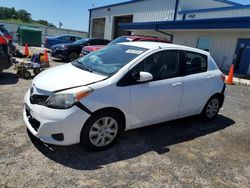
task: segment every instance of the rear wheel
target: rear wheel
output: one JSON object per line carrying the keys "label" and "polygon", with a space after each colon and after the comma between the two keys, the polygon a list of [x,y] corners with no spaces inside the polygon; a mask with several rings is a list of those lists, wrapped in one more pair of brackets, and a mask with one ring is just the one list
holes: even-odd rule
{"label": "rear wheel", "polygon": [[76,52],[72,52],[70,53],[68,58],[70,62],[71,62],[79,58],[79,56]]}
{"label": "rear wheel", "polygon": [[86,123],[83,127],[81,134],[81,144],[88,148],[89,148],[93,150],[102,150],[108,148],[114,144],[118,139],[123,131],[123,123],[122,119],[118,113],[115,112],[103,111],[101,112],[93,115]]}
{"label": "rear wheel", "polygon": [[38,68],[36,69],[34,69],[33,72],[36,76],[37,75],[42,71]]}
{"label": "rear wheel", "polygon": [[208,120],[214,119],[218,114],[220,107],[220,101],[218,97],[216,96],[214,96],[210,98],[204,108],[202,114],[203,117]]}

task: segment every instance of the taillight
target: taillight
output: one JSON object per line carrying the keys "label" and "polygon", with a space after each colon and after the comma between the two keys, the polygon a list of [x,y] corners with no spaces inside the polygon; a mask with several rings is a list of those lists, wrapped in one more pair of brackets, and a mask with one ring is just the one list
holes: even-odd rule
{"label": "taillight", "polygon": [[221,78],[223,81],[224,83],[226,79],[226,78],[224,74],[223,75],[222,73]]}
{"label": "taillight", "polygon": [[8,42],[7,39],[6,39],[2,37],[0,37],[0,44],[5,44],[5,46]]}

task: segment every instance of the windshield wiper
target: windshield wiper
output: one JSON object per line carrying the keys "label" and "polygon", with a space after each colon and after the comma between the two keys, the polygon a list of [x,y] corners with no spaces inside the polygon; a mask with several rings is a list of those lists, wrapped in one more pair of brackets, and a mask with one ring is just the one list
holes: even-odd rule
{"label": "windshield wiper", "polygon": [[72,64],[79,68],[90,72],[93,72],[90,68],[83,64],[78,60],[74,60],[76,61],[71,62],[75,64]]}

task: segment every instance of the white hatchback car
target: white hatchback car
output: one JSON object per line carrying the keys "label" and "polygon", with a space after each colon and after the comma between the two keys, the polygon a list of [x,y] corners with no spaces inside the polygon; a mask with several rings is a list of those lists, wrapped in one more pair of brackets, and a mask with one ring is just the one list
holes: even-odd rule
{"label": "white hatchback car", "polygon": [[50,69],[39,74],[33,81],[32,86],[25,95],[23,117],[30,132],[45,143],[60,145],[69,145],[79,143],[93,149],[104,149],[115,143],[123,131],[198,114],[203,115],[207,120],[215,117],[223,103],[225,86],[224,77],[209,53],[198,49],[176,45],[152,42],[134,42],[132,43],[122,43],[109,46],[85,56],[71,63]]}

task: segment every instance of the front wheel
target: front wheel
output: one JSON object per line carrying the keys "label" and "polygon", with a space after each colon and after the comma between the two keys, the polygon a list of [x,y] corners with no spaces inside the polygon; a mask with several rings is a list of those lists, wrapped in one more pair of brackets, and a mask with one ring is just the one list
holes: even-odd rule
{"label": "front wheel", "polygon": [[202,115],[205,119],[210,120],[215,118],[218,114],[220,107],[220,101],[218,97],[214,96],[215,97],[211,97],[206,104],[203,110]]}
{"label": "front wheel", "polygon": [[79,58],[79,55],[75,52],[71,52],[69,55],[68,60],[71,62]]}
{"label": "front wheel", "polygon": [[118,139],[123,131],[123,123],[122,119],[118,113],[115,112],[103,111],[101,112],[93,115],[86,123],[83,127],[81,134],[81,144],[93,150],[101,150],[106,149],[113,145]]}

